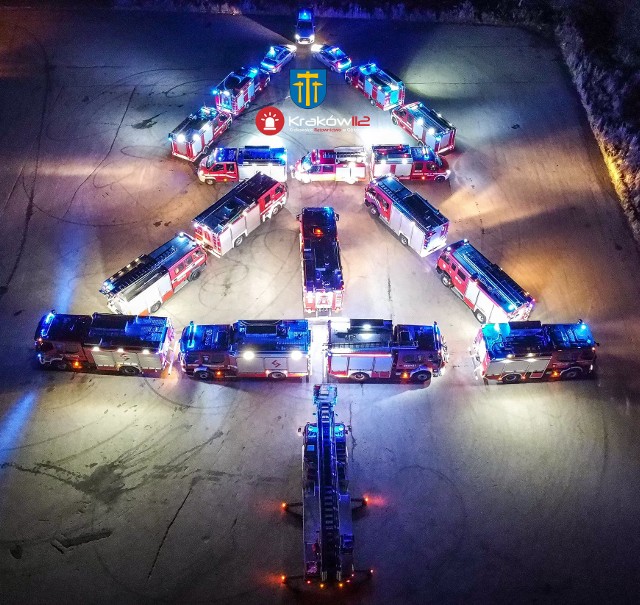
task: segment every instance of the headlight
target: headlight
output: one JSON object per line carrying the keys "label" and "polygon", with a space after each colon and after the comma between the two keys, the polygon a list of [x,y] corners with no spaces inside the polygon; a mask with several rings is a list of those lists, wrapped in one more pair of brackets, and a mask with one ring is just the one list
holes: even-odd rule
{"label": "headlight", "polygon": [[300,35],[296,33],[295,35],[295,39],[298,40],[300,39]]}

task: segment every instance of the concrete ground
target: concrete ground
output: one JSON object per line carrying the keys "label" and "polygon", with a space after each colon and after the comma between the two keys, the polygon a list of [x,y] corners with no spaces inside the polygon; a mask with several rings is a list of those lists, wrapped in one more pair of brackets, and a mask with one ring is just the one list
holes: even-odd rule
{"label": "concrete ground", "polygon": [[[356,562],[376,574],[361,590],[333,601],[356,603],[635,603],[639,593],[640,409],[638,256],[572,85],[554,46],[526,32],[505,28],[320,20],[318,40],[341,43],[357,63],[372,59],[404,77],[408,100],[423,99],[458,126],[458,149],[448,156],[454,173],[449,183],[415,186],[451,219],[450,242],[466,236],[538,298],[534,318],[545,321],[587,320],[601,345],[598,379],[585,382],[486,387],[475,382],[466,350],[479,326],[471,314],[436,278],[433,259],[417,258],[362,208],[362,186],[291,184],[288,208],[221,260],[212,259],[202,278],[169,301],[161,310],[177,324],[302,316],[296,214],[303,205],[332,204],[338,211],[346,284],[345,317],[388,317],[403,322],[439,322],[453,356],[446,374],[428,387],[339,384],[338,419],[352,425],[350,448],[353,495],[368,494],[372,505],[355,523]],[[278,575],[302,573],[301,527],[280,513],[280,501],[300,498],[300,426],[312,419],[311,384],[248,382],[202,385],[175,373],[161,380],[34,370],[32,336],[39,317],[49,309],[82,313],[107,310],[98,289],[102,281],[129,261],[163,243],[229,187],[200,185],[190,164],[170,157],[166,134],[209,97],[209,90],[234,67],[259,61],[269,44],[293,36],[293,19],[89,11],[19,10],[0,11],[0,332],[3,351],[0,376],[0,602],[4,603],[291,603],[310,600],[279,585]],[[294,160],[312,147],[411,141],[336,75],[330,73],[327,100],[309,115],[370,116],[373,127],[335,134],[282,132],[278,137]],[[227,145],[256,143],[255,110],[274,103],[289,116],[305,114],[290,102],[286,72],[277,76],[251,112],[236,121],[221,142]],[[319,66],[303,48],[291,67]]]}

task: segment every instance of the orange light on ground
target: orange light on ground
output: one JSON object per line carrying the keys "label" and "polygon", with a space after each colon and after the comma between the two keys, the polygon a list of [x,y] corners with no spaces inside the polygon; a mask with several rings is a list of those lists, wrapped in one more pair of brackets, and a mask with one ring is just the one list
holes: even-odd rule
{"label": "orange light on ground", "polygon": [[342,582],[341,581],[338,585],[339,588],[343,588],[343,586],[344,586]]}
{"label": "orange light on ground", "polygon": [[286,581],[286,577],[285,575],[281,575],[280,577],[282,582],[284,583]]}
{"label": "orange light on ground", "polygon": [[282,502],[281,504],[281,508],[284,510],[288,509],[287,508],[287,504],[286,502]]}
{"label": "orange light on ground", "polygon": [[320,583],[319,587],[322,589],[324,589],[325,586],[324,583]]}

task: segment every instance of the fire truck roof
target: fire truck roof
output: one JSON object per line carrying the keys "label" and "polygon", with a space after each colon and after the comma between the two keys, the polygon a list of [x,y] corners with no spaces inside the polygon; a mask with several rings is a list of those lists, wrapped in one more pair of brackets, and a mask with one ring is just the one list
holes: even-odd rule
{"label": "fire truck roof", "polygon": [[497,324],[488,324],[483,327],[482,331],[489,355],[493,359],[499,359],[513,357],[533,357],[541,355],[549,355],[553,351],[589,348],[593,347],[595,343],[589,327],[585,323],[567,324],[542,324],[538,321],[525,321]]}
{"label": "fire truck roof", "polygon": [[438,325],[434,321],[434,324],[428,325],[422,325],[400,324],[394,326],[394,340],[400,347],[408,347],[423,351],[436,351],[442,349],[442,337]]}
{"label": "fire truck roof", "polygon": [[349,320],[330,320],[329,325],[329,334],[328,347],[349,348],[365,348],[388,347],[393,340],[393,326],[391,320],[368,319],[353,319]]}
{"label": "fire truck roof", "polygon": [[434,151],[428,146],[417,146],[413,147],[408,145],[399,144],[397,145],[380,145],[372,146],[372,158],[374,163],[384,160],[389,163],[401,163],[404,159],[405,163],[419,161],[435,161],[436,155]]}
{"label": "fire truck roof", "polygon": [[118,294],[127,300],[131,300],[141,291],[157,280],[163,275],[174,265],[199,246],[192,237],[184,233],[180,233],[170,240],[152,252],[139,257],[107,279],[103,284],[100,292],[108,296]]}
{"label": "fire truck roof", "polygon": [[494,300],[505,312],[510,313],[527,304],[533,304],[534,300],[531,296],[497,265],[491,262],[466,240],[461,240],[447,247],[444,253],[448,252],[468,271],[471,276],[476,276],[479,284]]}
{"label": "fire truck roof", "polygon": [[237,93],[259,73],[259,69],[252,67],[248,68],[242,67],[234,71],[227,75],[223,81],[218,86],[216,90],[219,91],[230,91],[234,93]]}
{"label": "fire truck roof", "polygon": [[238,158],[238,164],[267,164],[286,165],[287,161],[287,153],[285,148],[273,148],[266,146],[247,146],[239,149]]}
{"label": "fire truck roof", "polygon": [[331,291],[343,289],[344,285],[337,234],[336,213],[332,207],[308,207],[303,209],[300,216],[301,230],[303,241],[303,268],[306,291],[323,290]]}
{"label": "fire truck roof", "polygon": [[276,180],[262,173],[258,173],[239,184],[195,218],[193,222],[206,227],[212,231],[221,231],[228,223],[233,221],[245,210],[257,203],[260,198],[278,184]]}
{"label": "fire truck roof", "polygon": [[231,331],[231,326],[224,324],[203,325],[191,323],[183,329],[180,341],[180,349],[183,353],[189,350],[194,351],[228,351]]}
{"label": "fire truck roof", "polygon": [[169,135],[170,138],[176,138],[180,135],[182,135],[187,139],[191,138],[194,134],[199,133],[208,126],[210,122],[216,118],[220,113],[218,110],[212,107],[203,106],[195,113],[190,115],[177,126]]}
{"label": "fire truck roof", "polygon": [[422,102],[415,102],[396,109],[395,111],[405,110],[414,116],[414,118],[418,121],[422,120],[422,123],[427,127],[432,127],[437,134],[445,133],[453,129],[453,125],[434,110],[427,108]]}
{"label": "fire truck roof", "polygon": [[34,340],[39,339],[53,341],[65,341],[82,342],[86,336],[91,323],[91,317],[87,315],[58,314],[52,311],[41,318],[35,333]]}
{"label": "fire truck roof", "polygon": [[410,190],[401,183],[393,174],[371,180],[376,185],[393,201],[393,205],[403,214],[408,218],[414,221],[423,231],[428,232],[448,223],[449,221],[440,211],[433,206],[424,198],[417,193]]}
{"label": "fire truck roof", "polygon": [[299,350],[305,353],[309,350],[311,336],[307,320],[240,320],[232,325],[232,349],[236,354],[250,350],[258,352],[273,351],[286,351]]}
{"label": "fire truck roof", "polygon": [[235,162],[237,158],[238,154],[238,148],[215,148],[213,152],[206,158],[206,166],[210,168],[213,164],[217,163],[230,162]]}
{"label": "fire truck roof", "polygon": [[84,343],[102,348],[110,348],[148,349],[152,351],[159,351],[166,341],[168,330],[172,327],[169,318],[152,316],[132,316],[94,313],[92,317],[92,323]]}

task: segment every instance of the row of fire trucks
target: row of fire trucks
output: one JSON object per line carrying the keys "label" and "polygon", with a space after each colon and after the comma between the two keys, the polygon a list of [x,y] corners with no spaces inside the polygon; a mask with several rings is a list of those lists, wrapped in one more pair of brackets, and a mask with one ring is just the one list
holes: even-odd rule
{"label": "row of fire trucks", "polygon": [[[235,378],[268,378],[274,380],[303,377],[308,381],[311,374],[311,331],[307,320],[244,320],[229,324],[190,324],[183,329],[178,343],[174,343],[174,330],[169,319],[161,317],[102,314],[86,315],[58,314],[52,311],[40,320],[35,333],[35,347],[40,365],[62,370],[98,370],[119,372],[123,374],[158,373],[173,363],[172,353],[178,348],[180,365],[186,375],[203,380]],[[392,324],[390,320],[354,319],[328,322],[328,340],[324,347],[324,364],[326,376],[362,382],[372,378],[429,384],[433,376],[441,376],[448,359],[447,347],[437,325]]]}

